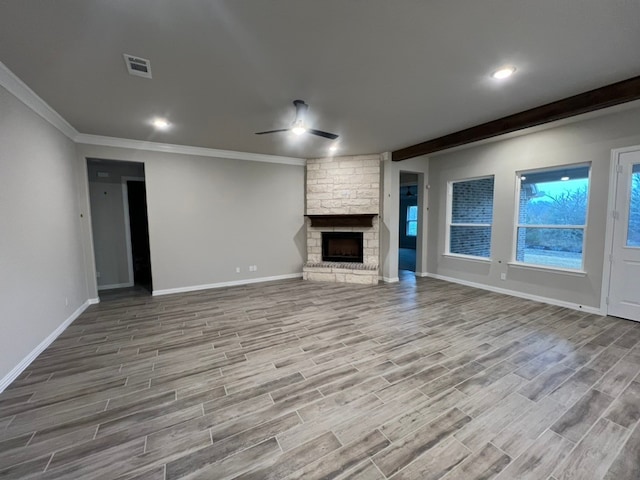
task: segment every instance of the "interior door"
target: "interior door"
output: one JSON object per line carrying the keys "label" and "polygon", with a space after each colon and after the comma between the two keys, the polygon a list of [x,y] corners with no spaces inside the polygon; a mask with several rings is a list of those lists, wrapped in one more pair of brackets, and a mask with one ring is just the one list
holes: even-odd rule
{"label": "interior door", "polygon": [[618,156],[617,175],[614,215],[614,221],[609,291],[608,302],[608,314],[640,322],[640,150],[622,153]]}

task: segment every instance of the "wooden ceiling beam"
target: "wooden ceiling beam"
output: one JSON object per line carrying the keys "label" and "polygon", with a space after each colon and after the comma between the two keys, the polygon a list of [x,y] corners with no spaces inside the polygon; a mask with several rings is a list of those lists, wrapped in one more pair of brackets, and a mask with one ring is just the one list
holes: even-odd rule
{"label": "wooden ceiling beam", "polygon": [[632,101],[640,99],[640,76],[632,78],[524,111],[450,134],[401,149],[392,152],[392,161],[399,161],[448,149],[524,129]]}

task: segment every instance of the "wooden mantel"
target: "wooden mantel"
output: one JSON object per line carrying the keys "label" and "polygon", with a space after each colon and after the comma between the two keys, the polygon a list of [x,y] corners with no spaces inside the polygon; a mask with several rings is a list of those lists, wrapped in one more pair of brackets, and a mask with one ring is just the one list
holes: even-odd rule
{"label": "wooden mantel", "polygon": [[311,220],[311,226],[320,228],[325,227],[355,227],[368,228],[373,226],[373,219],[379,215],[377,214],[337,214],[333,215],[329,214],[325,214],[321,215],[304,215]]}

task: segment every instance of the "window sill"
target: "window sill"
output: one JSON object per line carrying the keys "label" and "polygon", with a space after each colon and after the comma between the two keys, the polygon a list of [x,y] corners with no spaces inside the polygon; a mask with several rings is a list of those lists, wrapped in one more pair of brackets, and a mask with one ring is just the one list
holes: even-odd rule
{"label": "window sill", "polygon": [[563,268],[559,267],[547,266],[517,262],[508,262],[509,267],[540,271],[559,274],[564,275],[581,277],[585,277],[587,274],[587,272],[583,270],[579,270]]}
{"label": "window sill", "polygon": [[491,263],[491,259],[489,258],[479,257],[467,255],[447,253],[441,255],[444,257],[449,258],[459,259],[468,261],[472,261],[480,263]]}

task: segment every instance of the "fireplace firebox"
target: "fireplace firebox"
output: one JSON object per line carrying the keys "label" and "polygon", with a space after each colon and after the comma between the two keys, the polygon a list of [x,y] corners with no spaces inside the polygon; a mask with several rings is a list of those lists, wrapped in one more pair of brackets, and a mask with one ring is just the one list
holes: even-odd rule
{"label": "fireplace firebox", "polygon": [[337,262],[363,263],[363,232],[322,232],[322,261]]}

